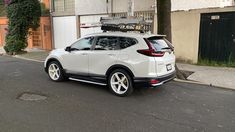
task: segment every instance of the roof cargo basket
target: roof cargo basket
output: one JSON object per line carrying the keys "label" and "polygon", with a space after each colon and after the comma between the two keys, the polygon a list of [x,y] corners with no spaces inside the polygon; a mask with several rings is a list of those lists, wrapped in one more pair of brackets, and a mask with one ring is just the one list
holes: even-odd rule
{"label": "roof cargo basket", "polygon": [[112,31],[119,31],[124,32],[133,31],[137,31],[141,33],[147,32],[146,31],[145,25],[146,27],[146,25],[150,25],[152,23],[144,21],[143,18],[132,18],[116,17],[101,17],[101,21],[100,19],[101,25],[102,23],[101,30],[105,31],[103,32]]}

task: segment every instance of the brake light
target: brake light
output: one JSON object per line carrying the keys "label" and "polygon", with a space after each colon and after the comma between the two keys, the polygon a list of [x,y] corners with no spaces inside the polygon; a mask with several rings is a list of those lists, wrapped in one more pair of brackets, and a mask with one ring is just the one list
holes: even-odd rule
{"label": "brake light", "polygon": [[150,49],[142,49],[136,51],[139,53],[147,56],[154,57],[160,57],[164,56],[165,52],[160,51],[156,51],[151,43],[146,39],[144,39],[147,44],[149,48]]}
{"label": "brake light", "polygon": [[144,49],[140,50],[137,50],[138,53],[148,56],[153,57],[160,57],[164,56],[165,53],[163,52],[155,52],[155,50],[151,49]]}
{"label": "brake light", "polygon": [[151,79],[150,82],[150,84],[155,85],[153,84],[158,84],[159,82],[159,81],[155,79]]}

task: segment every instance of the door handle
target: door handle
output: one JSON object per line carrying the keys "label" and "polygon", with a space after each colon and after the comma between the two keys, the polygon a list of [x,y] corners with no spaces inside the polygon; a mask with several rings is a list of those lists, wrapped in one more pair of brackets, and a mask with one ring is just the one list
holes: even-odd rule
{"label": "door handle", "polygon": [[83,53],[80,55],[87,55],[87,53]]}
{"label": "door handle", "polygon": [[115,54],[107,54],[110,56],[115,56]]}

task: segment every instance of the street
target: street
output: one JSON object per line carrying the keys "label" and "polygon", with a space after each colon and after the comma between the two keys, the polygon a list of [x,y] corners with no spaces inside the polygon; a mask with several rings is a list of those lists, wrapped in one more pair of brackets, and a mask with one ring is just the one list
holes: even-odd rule
{"label": "street", "polygon": [[[4,56],[0,56],[0,132],[90,132],[117,132],[131,132],[135,131],[146,132],[169,132],[189,132],[193,131],[204,132],[231,132],[235,131],[235,91],[195,84],[182,83],[173,81],[157,88],[153,89],[137,88],[131,96],[123,98],[117,97],[111,94],[106,87],[77,82],[72,81],[57,83],[50,81],[43,68],[43,63],[28,61]],[[24,92],[45,95],[47,99],[39,101],[27,101],[19,100],[18,97]]]}

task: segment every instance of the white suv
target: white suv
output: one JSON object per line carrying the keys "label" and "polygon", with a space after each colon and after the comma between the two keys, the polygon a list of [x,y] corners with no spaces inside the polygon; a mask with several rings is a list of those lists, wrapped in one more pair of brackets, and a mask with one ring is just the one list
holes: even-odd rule
{"label": "white suv", "polygon": [[111,32],[107,33],[93,34],[84,37],[64,49],[57,49],[52,51],[47,58],[44,65],[45,69],[51,80],[59,82],[67,79],[101,85],[108,85],[111,91],[118,96],[126,96],[132,93],[134,88],[138,86],[147,87],[153,87],[161,85],[166,82],[172,80],[175,76],[175,56],[173,52],[173,47],[162,35],[154,35],[134,33]]}

